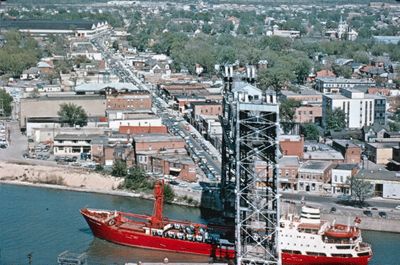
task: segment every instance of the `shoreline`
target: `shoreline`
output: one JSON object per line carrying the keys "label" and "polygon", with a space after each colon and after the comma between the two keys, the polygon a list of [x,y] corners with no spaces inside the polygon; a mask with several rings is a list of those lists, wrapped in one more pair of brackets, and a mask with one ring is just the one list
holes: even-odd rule
{"label": "shoreline", "polygon": [[[0,179],[0,185],[3,184],[19,186],[23,186],[41,188],[55,189],[59,190],[68,191],[88,193],[92,193],[106,195],[124,197],[137,198],[149,200],[155,201],[152,194],[138,193],[120,190],[112,190],[114,191],[107,190],[95,189],[76,187],[71,187],[63,185],[59,185],[42,183],[36,183],[24,181],[16,180],[6,180]],[[169,204],[189,207],[196,208],[201,208],[182,202],[174,201],[176,202],[165,202],[165,204]]]}

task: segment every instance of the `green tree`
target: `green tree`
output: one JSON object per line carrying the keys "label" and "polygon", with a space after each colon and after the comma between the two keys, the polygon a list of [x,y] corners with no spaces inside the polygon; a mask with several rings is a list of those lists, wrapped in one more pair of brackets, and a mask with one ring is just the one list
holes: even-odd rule
{"label": "green tree", "polygon": [[87,115],[85,111],[82,107],[72,103],[62,103],[58,112],[62,124],[67,124],[72,127],[76,126],[77,125],[81,126],[81,127],[86,125],[87,123]]}
{"label": "green tree", "polygon": [[347,78],[351,78],[352,72],[352,71],[351,67],[348,66],[334,65],[333,64],[332,69],[333,71],[337,76]]}
{"label": "green tree", "polygon": [[344,111],[339,108],[335,108],[333,111],[329,110],[327,110],[327,113],[325,119],[325,125],[326,129],[331,130],[331,129],[336,130],[342,130],[346,125],[346,115]]}
{"label": "green tree", "polygon": [[294,72],[289,69],[281,67],[273,67],[267,69],[261,70],[258,74],[258,80],[260,88],[265,89],[269,89],[267,88],[272,87],[275,91],[279,91],[278,92],[282,90],[282,88],[286,88],[290,85],[291,81],[292,80],[296,79],[296,76]]}
{"label": "green tree", "polygon": [[367,198],[372,197],[373,193],[373,187],[371,183],[367,181],[365,181],[362,177],[358,176],[352,176],[350,179],[350,185],[351,195],[354,200],[360,205],[363,205],[364,203]]}
{"label": "green tree", "polygon": [[318,126],[312,123],[306,123],[308,124],[303,124],[301,128],[306,140],[318,140],[320,135],[320,130],[319,132]]}
{"label": "green tree", "polygon": [[174,200],[175,196],[175,194],[173,190],[170,185],[166,184],[164,184],[164,198],[165,202],[172,202]]}
{"label": "green tree", "polygon": [[119,44],[117,40],[115,40],[112,44],[112,48],[116,50],[116,51],[119,50]]}
{"label": "green tree", "polygon": [[114,161],[111,174],[116,177],[126,177],[128,172],[126,162],[121,160],[118,160]]}
{"label": "green tree", "polygon": [[389,127],[389,130],[392,132],[399,132],[400,130],[400,122],[390,122],[388,123]]}
{"label": "green tree", "polygon": [[8,94],[5,90],[1,89],[0,90],[0,116],[9,116],[11,115],[12,107],[12,103],[13,99],[11,95]]}
{"label": "green tree", "polygon": [[281,102],[279,111],[280,117],[280,121],[282,128],[285,133],[289,133],[292,129],[294,127],[295,121],[294,123],[295,115],[295,109],[301,105],[301,103],[300,102],[293,99],[288,99],[290,100],[284,100]]}

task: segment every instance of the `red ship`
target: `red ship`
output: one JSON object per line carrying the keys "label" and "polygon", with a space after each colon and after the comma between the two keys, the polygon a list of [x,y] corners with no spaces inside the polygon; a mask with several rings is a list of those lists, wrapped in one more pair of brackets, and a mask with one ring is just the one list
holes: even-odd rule
{"label": "red ship", "polygon": [[171,220],[167,218],[163,217],[164,185],[162,181],[157,181],[154,188],[155,203],[152,216],[115,211],[88,209],[87,208],[81,209],[81,213],[86,220],[94,235],[99,238],[115,243],[128,246],[150,249],[202,255],[222,259],[232,259],[235,255],[234,245],[228,241],[220,238],[215,234],[211,233],[206,225],[183,221]]}

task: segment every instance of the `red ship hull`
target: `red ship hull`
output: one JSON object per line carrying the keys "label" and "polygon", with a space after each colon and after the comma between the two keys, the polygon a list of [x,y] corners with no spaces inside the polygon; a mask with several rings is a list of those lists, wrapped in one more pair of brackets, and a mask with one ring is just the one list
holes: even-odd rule
{"label": "red ship hull", "polygon": [[285,265],[367,265],[372,256],[352,257],[354,258],[348,257],[334,257],[314,256],[302,255],[296,254],[282,253],[282,264]]}
{"label": "red ship hull", "polygon": [[115,243],[127,246],[150,249],[182,253],[187,253],[219,258],[224,259],[233,259],[235,254],[234,250],[203,242],[196,242],[162,237],[147,235],[142,232],[137,232],[130,230],[107,225],[106,223],[99,222],[83,211],[80,211],[86,220],[94,235],[99,238]]}

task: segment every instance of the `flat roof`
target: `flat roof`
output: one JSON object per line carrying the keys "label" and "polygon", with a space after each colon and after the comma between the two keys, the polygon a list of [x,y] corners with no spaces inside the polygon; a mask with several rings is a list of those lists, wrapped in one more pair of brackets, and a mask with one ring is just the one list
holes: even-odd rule
{"label": "flat roof", "polygon": [[284,156],[278,161],[279,166],[299,166],[299,158],[296,156]]}
{"label": "flat roof", "polygon": [[30,97],[21,98],[21,101],[39,101],[58,100],[105,100],[105,96],[99,95],[76,95],[68,93],[67,95],[63,95],[59,93],[56,95],[52,96],[48,94],[48,95],[38,97],[34,97],[30,98]]}
{"label": "flat roof", "polygon": [[299,169],[299,173],[300,171],[304,171],[311,172],[309,171],[316,172],[320,172],[326,170],[332,163],[328,161],[309,160],[302,164]]}
{"label": "flat roof", "polygon": [[122,90],[126,90],[130,91],[139,90],[139,88],[131,83],[123,83],[113,82],[111,83],[89,83],[80,85],[75,87],[75,92],[93,92],[105,90],[107,88],[113,88],[119,91]]}
{"label": "flat roof", "polygon": [[359,147],[359,146],[355,144],[350,140],[333,139],[333,142],[343,147]]}
{"label": "flat roof", "polygon": [[351,170],[359,166],[356,164],[339,164],[333,169],[344,170]]}
{"label": "flat roof", "polygon": [[392,148],[399,145],[399,142],[380,142],[378,143],[366,143],[366,146],[370,145],[371,146],[377,148]]}
{"label": "flat roof", "polygon": [[96,134],[59,134],[54,137],[54,140],[90,140],[95,137],[97,137],[100,135]]}
{"label": "flat roof", "polygon": [[133,138],[135,142],[150,142],[169,141],[179,141],[183,142],[183,141],[182,137],[178,136],[171,135],[167,134],[146,134],[144,135],[134,135]]}
{"label": "flat roof", "polygon": [[316,80],[319,80],[324,82],[339,83],[347,83],[351,84],[355,83],[366,84],[375,83],[375,81],[373,81],[366,79],[350,79],[334,77],[317,77]]}

